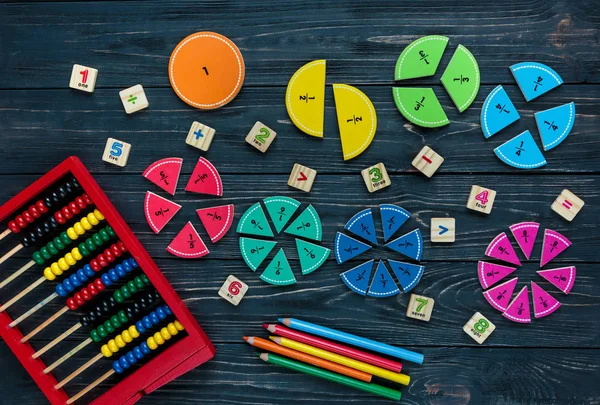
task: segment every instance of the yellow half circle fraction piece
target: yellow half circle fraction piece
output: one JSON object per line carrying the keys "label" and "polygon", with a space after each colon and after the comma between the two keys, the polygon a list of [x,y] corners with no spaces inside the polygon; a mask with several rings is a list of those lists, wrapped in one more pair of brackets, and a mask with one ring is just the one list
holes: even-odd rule
{"label": "yellow half circle fraction piece", "polygon": [[316,60],[306,64],[296,71],[288,83],[285,102],[288,113],[292,121],[298,129],[309,135],[323,138],[326,65],[326,60]]}

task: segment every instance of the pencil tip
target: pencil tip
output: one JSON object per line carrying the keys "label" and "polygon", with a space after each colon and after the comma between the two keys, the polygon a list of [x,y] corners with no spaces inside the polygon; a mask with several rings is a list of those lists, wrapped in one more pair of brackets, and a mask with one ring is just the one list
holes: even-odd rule
{"label": "pencil tip", "polygon": [[260,356],[259,357],[264,361],[268,361],[268,353],[262,353],[258,355]]}
{"label": "pencil tip", "polygon": [[290,318],[279,318],[278,321],[283,324],[287,326],[291,325],[290,324]]}
{"label": "pencil tip", "polygon": [[270,332],[274,333],[276,330],[276,325],[274,324],[266,324],[264,325],[266,329]]}
{"label": "pencil tip", "polygon": [[283,323],[284,323],[285,319],[283,318],[278,318],[278,322]]}
{"label": "pencil tip", "polygon": [[243,339],[246,341],[248,341],[248,337],[247,336],[243,336]]}

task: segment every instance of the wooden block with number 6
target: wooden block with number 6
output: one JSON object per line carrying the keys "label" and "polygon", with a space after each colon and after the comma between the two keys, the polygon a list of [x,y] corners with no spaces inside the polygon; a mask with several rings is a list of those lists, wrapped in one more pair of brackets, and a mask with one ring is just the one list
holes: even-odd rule
{"label": "wooden block with number 6", "polygon": [[476,341],[481,344],[488,338],[495,329],[495,325],[480,313],[476,312],[470,320],[464,325],[463,330],[466,333],[470,336]]}
{"label": "wooden block with number 6", "polygon": [[406,313],[407,317],[425,321],[429,321],[432,313],[435,301],[431,298],[414,294],[411,294],[410,300],[408,306]]}
{"label": "wooden block with number 6", "polygon": [[234,305],[237,306],[244,296],[248,289],[248,285],[243,282],[231,274],[226,280],[219,291],[219,295]]}
{"label": "wooden block with number 6", "polygon": [[129,143],[123,142],[113,138],[108,138],[102,158],[103,161],[122,167],[126,166],[130,152],[131,146]]}
{"label": "wooden block with number 6", "polygon": [[257,149],[263,153],[267,151],[270,145],[276,137],[276,132],[272,130],[263,124],[259,121],[257,121],[252,128],[248,134],[245,139],[247,143],[253,146]]}
{"label": "wooden block with number 6", "polygon": [[584,205],[584,201],[571,192],[567,189],[564,189],[551,206],[552,210],[559,214],[565,219],[571,222]]}
{"label": "wooden block with number 6", "polygon": [[189,145],[204,151],[208,151],[216,131],[212,128],[208,126],[202,124],[196,121],[194,121],[189,131],[185,142]]}
{"label": "wooden block with number 6", "polygon": [[369,192],[372,193],[375,191],[382,189],[390,185],[391,181],[388,176],[387,172],[383,163],[377,163],[379,164],[370,167],[361,171],[362,176]]}
{"label": "wooden block with number 6", "polygon": [[314,170],[296,163],[294,166],[292,171],[288,180],[288,185],[290,186],[306,192],[310,192],[312,186],[317,174],[318,173]]}
{"label": "wooden block with number 6", "polygon": [[421,150],[413,160],[412,165],[428,177],[431,178],[441,165],[444,161],[444,158],[427,146],[424,146]]}
{"label": "wooden block with number 6", "polygon": [[490,214],[492,209],[496,194],[494,190],[489,189],[475,185],[473,185],[471,189],[470,195],[466,205],[469,209],[487,214]]}

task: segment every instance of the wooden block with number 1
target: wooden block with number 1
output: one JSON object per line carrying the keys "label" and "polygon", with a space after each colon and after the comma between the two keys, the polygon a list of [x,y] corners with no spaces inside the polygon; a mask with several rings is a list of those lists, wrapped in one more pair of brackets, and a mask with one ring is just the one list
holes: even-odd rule
{"label": "wooden block with number 1", "polygon": [[481,345],[488,338],[495,329],[495,325],[484,316],[477,311],[470,320],[464,325],[463,330],[466,333],[470,336],[477,342]]}
{"label": "wooden block with number 1", "polygon": [[487,214],[490,214],[493,206],[496,194],[496,191],[475,185],[473,185],[471,189],[470,195],[466,205],[469,209]]}
{"label": "wooden block with number 1", "polygon": [[296,163],[294,166],[292,171],[288,180],[288,185],[290,186],[306,192],[310,192],[312,186],[317,174],[318,173],[314,170]]}
{"label": "wooden block with number 1", "polygon": [[271,129],[263,124],[259,121],[257,121],[252,128],[248,134],[245,139],[247,143],[251,145],[263,153],[267,151],[270,145],[276,137],[276,132]]}
{"label": "wooden block with number 1", "polygon": [[130,152],[131,148],[131,144],[112,138],[108,138],[102,158],[103,161],[122,167],[126,166]]}
{"label": "wooden block with number 1", "polygon": [[364,180],[368,190],[371,193],[389,186],[391,182],[383,163],[377,163],[379,164],[370,167],[361,171],[362,176]]}
{"label": "wooden block with number 1", "polygon": [[204,151],[208,151],[216,131],[212,128],[208,126],[202,124],[196,121],[194,121],[188,133],[186,140],[186,144],[194,147]]}
{"label": "wooden block with number 1", "polygon": [[413,160],[412,165],[428,177],[431,178],[435,172],[436,172],[443,162],[444,158],[427,146],[424,146],[421,150]]}
{"label": "wooden block with number 1", "polygon": [[408,306],[406,314],[408,317],[424,321],[429,321],[432,313],[435,301],[431,298],[414,294],[411,294],[410,300]]}
{"label": "wooden block with number 1", "polygon": [[98,72],[98,70],[93,68],[75,64],[73,67],[69,85],[71,88],[91,93],[94,91]]}
{"label": "wooden block with number 1", "polygon": [[248,289],[248,285],[243,282],[231,274],[226,280],[219,291],[220,296],[234,305],[237,306],[244,296]]}
{"label": "wooden block with number 1", "polygon": [[560,215],[568,221],[572,221],[584,205],[584,201],[567,189],[564,189],[551,206],[552,210]]}

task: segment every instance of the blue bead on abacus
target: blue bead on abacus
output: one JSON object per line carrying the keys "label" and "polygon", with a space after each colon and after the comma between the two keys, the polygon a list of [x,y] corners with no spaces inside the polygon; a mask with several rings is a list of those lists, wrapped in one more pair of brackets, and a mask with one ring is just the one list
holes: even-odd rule
{"label": "blue bead on abacus", "polygon": [[92,276],[94,275],[94,272],[88,263],[79,270],[71,275],[56,286],[56,292],[59,296],[64,297],[68,296],[72,292],[79,287]]}

